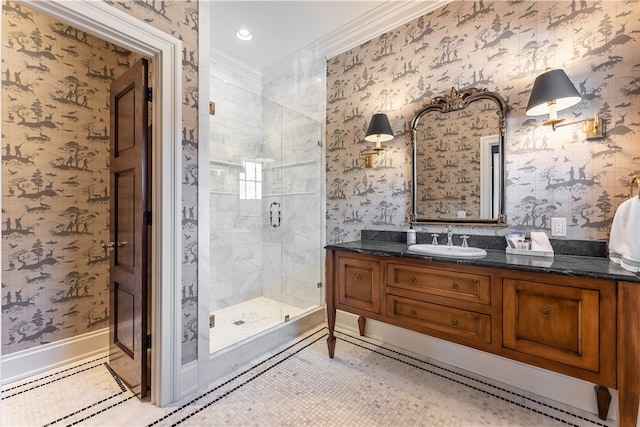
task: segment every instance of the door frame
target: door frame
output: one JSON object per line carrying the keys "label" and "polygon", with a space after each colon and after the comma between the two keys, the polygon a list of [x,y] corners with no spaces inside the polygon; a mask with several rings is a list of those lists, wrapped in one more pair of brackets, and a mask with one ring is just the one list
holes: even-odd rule
{"label": "door frame", "polygon": [[153,243],[150,248],[150,271],[153,278],[150,282],[151,302],[151,312],[150,327],[153,338],[153,345],[151,349],[151,403],[162,406],[177,400],[178,392],[177,387],[181,356],[181,307],[179,298],[181,290],[181,223],[180,219],[182,150],[181,141],[182,107],[181,102],[182,96],[181,41],[103,2],[51,0],[47,1],[24,0],[19,2],[36,11],[43,13],[99,38],[118,45],[150,59],[152,63],[154,94],[152,102],[152,139],[155,143],[151,158],[152,175],[150,179],[153,219],[150,235]]}

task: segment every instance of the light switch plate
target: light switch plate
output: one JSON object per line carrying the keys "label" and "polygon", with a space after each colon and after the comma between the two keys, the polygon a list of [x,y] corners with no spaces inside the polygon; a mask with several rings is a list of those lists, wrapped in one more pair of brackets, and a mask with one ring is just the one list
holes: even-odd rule
{"label": "light switch plate", "polygon": [[551,218],[551,236],[556,237],[565,237],[566,235],[566,218],[560,217],[556,218]]}

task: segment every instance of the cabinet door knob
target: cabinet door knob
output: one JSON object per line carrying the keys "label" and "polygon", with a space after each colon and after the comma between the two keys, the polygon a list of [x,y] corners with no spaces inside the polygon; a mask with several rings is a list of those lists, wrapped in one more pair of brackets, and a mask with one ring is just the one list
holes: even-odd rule
{"label": "cabinet door knob", "polygon": [[356,276],[355,275],[357,281],[361,281],[362,279],[362,277],[360,273],[357,273]]}
{"label": "cabinet door knob", "polygon": [[413,308],[410,312],[410,317],[414,317],[413,318],[417,316],[417,313]]}
{"label": "cabinet door knob", "polygon": [[551,316],[552,312],[549,306],[545,305],[540,311],[542,315],[547,317],[550,316]]}
{"label": "cabinet door knob", "polygon": [[457,319],[453,319],[451,322],[451,326],[455,328],[458,328],[459,327],[459,323]]}
{"label": "cabinet door knob", "polygon": [[458,291],[459,289],[459,284],[457,282],[453,282],[452,287],[452,288],[454,291]]}
{"label": "cabinet door knob", "polygon": [[410,281],[413,285],[414,284],[417,282],[417,278],[416,277],[412,275],[410,279]]}

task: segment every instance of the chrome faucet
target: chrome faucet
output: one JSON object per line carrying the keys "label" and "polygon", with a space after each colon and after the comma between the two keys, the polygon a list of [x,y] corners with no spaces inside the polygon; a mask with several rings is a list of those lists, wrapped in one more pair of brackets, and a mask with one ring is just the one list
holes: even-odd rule
{"label": "chrome faucet", "polygon": [[447,234],[447,246],[453,246],[452,233],[452,228],[450,225],[445,227],[444,232],[448,233]]}

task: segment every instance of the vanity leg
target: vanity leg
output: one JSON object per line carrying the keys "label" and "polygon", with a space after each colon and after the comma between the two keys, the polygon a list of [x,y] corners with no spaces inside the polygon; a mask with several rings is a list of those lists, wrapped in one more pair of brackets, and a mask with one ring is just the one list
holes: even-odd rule
{"label": "vanity leg", "polygon": [[637,283],[618,282],[618,312],[617,367],[619,414],[619,427],[636,427],[637,423],[640,399],[640,287]]}
{"label": "vanity leg", "polygon": [[332,274],[334,271],[334,251],[329,250],[326,254],[325,268],[326,274],[326,285],[325,292],[326,300],[327,320],[329,335],[327,339],[328,353],[330,358],[334,358],[336,343],[336,338],[334,334],[336,319],[336,311],[334,299],[334,282]]}
{"label": "vanity leg", "polygon": [[330,358],[334,358],[336,343],[336,338],[334,334],[335,325],[336,309],[330,310],[327,307],[327,317],[328,323],[329,335],[327,339],[328,353]]}
{"label": "vanity leg", "polygon": [[606,420],[608,416],[608,413],[611,401],[611,395],[607,387],[599,385],[596,385],[594,388],[596,392],[597,403],[598,409],[598,417],[603,420]]}
{"label": "vanity leg", "polygon": [[366,318],[362,316],[359,316],[358,319],[358,324],[359,332],[360,336],[364,336],[366,320]]}

